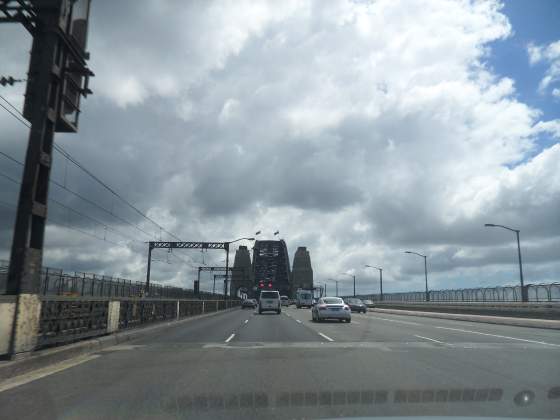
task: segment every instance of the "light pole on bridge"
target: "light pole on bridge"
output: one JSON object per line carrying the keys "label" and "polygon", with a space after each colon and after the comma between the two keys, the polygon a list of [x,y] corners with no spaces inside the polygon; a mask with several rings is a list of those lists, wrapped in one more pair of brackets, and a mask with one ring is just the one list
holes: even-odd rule
{"label": "light pole on bridge", "polygon": [[405,251],[405,253],[409,254],[413,254],[421,257],[424,258],[425,278],[425,300],[427,303],[430,299],[429,294],[428,284],[427,269],[427,256],[413,251]]}
{"label": "light pole on bridge", "polygon": [[521,294],[522,301],[524,302],[528,301],[528,295],[524,285],[524,280],[522,266],[522,262],[520,246],[520,237],[519,239],[520,230],[511,228],[506,226],[495,224],[490,224],[488,223],[483,226],[488,227],[497,227],[505,229],[510,231],[515,232],[517,241],[518,255],[518,260],[520,280]]}
{"label": "light pole on bridge", "polygon": [[380,301],[383,301],[383,279],[382,274],[383,270],[382,268],[369,265],[365,265],[366,268],[370,268],[379,270],[380,288]]}
{"label": "light pole on bridge", "polygon": [[340,275],[345,275],[349,276],[353,278],[353,295],[355,298],[356,294],[356,276],[352,274],[346,273],[340,273]]}

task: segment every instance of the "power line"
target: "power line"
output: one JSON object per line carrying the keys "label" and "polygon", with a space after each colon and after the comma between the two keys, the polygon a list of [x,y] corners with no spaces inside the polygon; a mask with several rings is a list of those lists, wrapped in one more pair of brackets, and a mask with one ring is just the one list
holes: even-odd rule
{"label": "power line", "polygon": [[160,225],[129,202],[123,197],[109,186],[88,170],[60,146],[54,143],[54,149],[60,153],[68,160],[94,180],[101,185],[106,189],[112,194],[131,208],[138,214],[148,220],[156,226],[162,231],[166,233],[179,241],[182,241],[177,236],[168,231]]}
{"label": "power line", "polygon": [[[138,214],[155,225],[162,231],[181,242],[181,239],[164,228],[129,202],[123,197],[95,175],[87,169],[63,148],[55,143],[53,145],[55,150],[94,180],[101,185],[112,194],[131,208]],[[1,106],[15,118],[27,127],[30,128],[29,124],[23,120],[22,120],[10,110],[0,103]],[[4,97],[0,95],[0,97],[14,109],[17,113],[23,117],[23,114],[8,100]]]}
{"label": "power line", "polygon": [[28,123],[21,119],[20,118],[20,117],[11,111],[5,106],[0,102],[0,106],[3,108],[10,114],[24,125],[28,128],[32,128],[31,127]]}
{"label": "power line", "polygon": [[[119,246],[123,246],[123,245],[105,238],[102,238],[96,235],[86,231],[70,226],[62,222],[51,220],[52,224],[56,226],[60,226],[70,230],[72,230],[99,240],[113,244]],[[5,201],[0,201],[0,205],[16,210],[16,206],[12,204],[4,202]]]}
{"label": "power line", "polygon": [[[141,243],[143,242],[135,239],[134,239],[129,236],[122,233],[119,230],[115,229],[108,225],[78,211],[64,204],[53,198],[49,198],[49,200],[56,204],[69,210],[83,217],[91,220],[113,231],[130,240]],[[21,185],[20,181],[4,173],[0,172],[0,176],[5,178],[16,184]],[[94,205],[96,203],[90,202]],[[133,227],[139,228],[133,225]],[[4,155],[5,153],[0,152]],[[116,218],[117,216],[112,215]],[[82,198],[86,200],[88,199]]]}
{"label": "power line", "polygon": [[[152,234],[140,228],[134,224],[116,215],[111,211],[99,205],[91,200],[72,190],[68,188],[64,185],[50,178],[49,182],[54,185],[68,192],[82,200],[87,203],[103,211],[118,220],[133,227],[146,235],[150,238],[154,237]],[[0,151],[0,154],[10,160],[22,166],[25,166],[22,162],[5,153],[5,152]],[[3,176],[19,184],[20,182],[4,174]]]}
{"label": "power line", "polygon": [[114,232],[131,241],[142,243],[142,241],[137,240],[102,222],[92,217],[82,213],[66,205],[59,201],[49,197],[49,201],[50,201],[82,217],[100,225],[109,230]]}

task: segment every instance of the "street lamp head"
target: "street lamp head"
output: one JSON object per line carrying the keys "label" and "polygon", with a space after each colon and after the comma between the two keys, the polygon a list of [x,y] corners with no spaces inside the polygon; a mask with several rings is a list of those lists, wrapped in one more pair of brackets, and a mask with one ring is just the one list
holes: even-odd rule
{"label": "street lamp head", "polygon": [[410,254],[413,252],[409,251],[403,251],[406,253]]}
{"label": "street lamp head", "polygon": [[496,225],[494,224],[487,223],[483,226],[488,227],[496,227]]}

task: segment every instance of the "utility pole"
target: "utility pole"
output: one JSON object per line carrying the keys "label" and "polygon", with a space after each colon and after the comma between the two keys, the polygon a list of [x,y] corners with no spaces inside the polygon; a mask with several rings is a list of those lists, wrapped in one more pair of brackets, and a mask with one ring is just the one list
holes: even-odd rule
{"label": "utility pole", "polygon": [[77,132],[80,96],[91,93],[88,87],[88,77],[94,75],[85,64],[90,55],[85,51],[86,47],[90,0],[50,0],[27,2],[0,0],[0,22],[20,22],[33,34],[33,39],[23,115],[31,123],[31,127],[22,178],[15,222],[6,292],[11,295],[17,295],[16,306],[10,342],[9,354],[13,358],[18,354],[31,351],[35,347],[40,314],[41,303],[39,298],[45,230],[47,219],[48,190],[51,171],[55,132]]}

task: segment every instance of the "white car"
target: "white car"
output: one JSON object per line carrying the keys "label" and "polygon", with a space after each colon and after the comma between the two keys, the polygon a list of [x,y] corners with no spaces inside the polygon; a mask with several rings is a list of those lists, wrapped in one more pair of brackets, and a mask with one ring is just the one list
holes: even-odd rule
{"label": "white car", "polygon": [[289,306],[290,302],[290,299],[286,296],[282,295],[281,298],[281,305],[284,306]]}
{"label": "white car", "polygon": [[327,319],[337,319],[341,322],[345,321],[349,323],[351,322],[351,311],[349,306],[344,303],[343,299],[336,297],[324,297],[319,299],[312,309],[312,317],[313,321],[320,322]]}
{"label": "white car", "polygon": [[281,300],[280,295],[278,291],[261,291],[259,302],[258,311],[259,315],[260,314],[265,311],[273,311],[280,315],[281,311]]}

